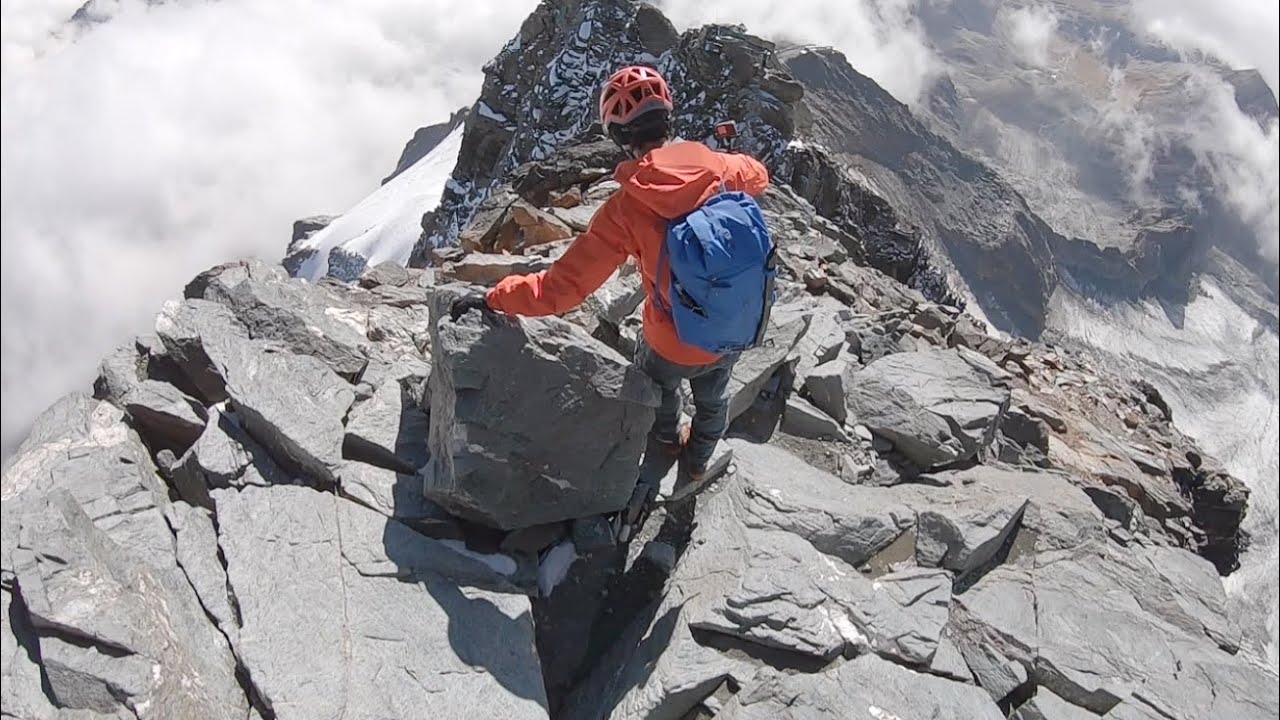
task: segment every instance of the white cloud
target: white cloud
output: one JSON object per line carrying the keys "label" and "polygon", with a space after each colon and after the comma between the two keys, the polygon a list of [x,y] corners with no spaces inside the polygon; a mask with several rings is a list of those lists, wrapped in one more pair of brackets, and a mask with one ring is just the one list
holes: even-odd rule
{"label": "white cloud", "polygon": [[1213,2],[1202,0],[1133,0],[1133,11],[1141,26],[1174,47],[1210,53],[1239,68],[1257,68],[1274,92],[1280,92],[1280,7],[1274,0],[1217,0]]}
{"label": "white cloud", "polygon": [[1018,56],[1025,62],[1035,67],[1045,67],[1049,64],[1051,44],[1056,30],[1058,19],[1056,14],[1050,6],[1025,6],[1009,10],[1003,6],[998,16],[998,22]]}
{"label": "white cloud", "polygon": [[[1207,70],[1191,74],[1181,91],[1184,101],[1175,117],[1168,112],[1160,122],[1137,108],[1141,98],[1125,85],[1123,68],[1111,69],[1111,97],[1103,112],[1103,121],[1122,135],[1122,155],[1131,165],[1130,183],[1135,201],[1142,201],[1154,154],[1163,145],[1175,140],[1184,143],[1208,172],[1226,202],[1253,231],[1261,256],[1275,265],[1280,259],[1280,129],[1274,121],[1264,128],[1239,109],[1231,85]],[[1140,26],[1173,47],[1185,52],[1210,54],[1236,68],[1257,68],[1275,94],[1277,85],[1277,57],[1280,53],[1277,28],[1280,18],[1276,3],[1256,0],[1231,0],[1211,6],[1185,0],[1139,0],[1131,6]],[[1192,207],[1201,199],[1187,193],[1184,201]]]}
{"label": "white cloud", "polygon": [[916,0],[707,0],[670,0],[658,4],[680,30],[711,22],[745,25],[748,31],[769,39],[832,47],[842,52],[859,72],[870,77],[901,101],[910,105],[916,103],[942,68],[926,41],[915,17]]}
{"label": "white cloud", "polygon": [[1192,78],[1192,94],[1202,99],[1189,107],[1183,131],[1197,157],[1209,169],[1216,184],[1224,189],[1227,203],[1256,234],[1262,256],[1274,264],[1280,261],[1280,126],[1274,121],[1264,128],[1237,108],[1233,87],[1220,79],[1206,75]]}
{"label": "white cloud", "polygon": [[534,0],[458,4],[447,0],[179,1],[148,8],[139,1],[114,3],[112,20],[79,33],[67,32],[65,21],[80,3],[28,0],[3,6],[2,221],[3,367],[3,441],[9,448],[36,414],[65,391],[88,387],[100,357],[134,333],[147,330],[162,301],[205,267],[245,254],[276,261],[282,255],[293,219],[318,212],[341,212],[378,185],[417,126],[440,121],[479,94],[482,66],[518,28]]}

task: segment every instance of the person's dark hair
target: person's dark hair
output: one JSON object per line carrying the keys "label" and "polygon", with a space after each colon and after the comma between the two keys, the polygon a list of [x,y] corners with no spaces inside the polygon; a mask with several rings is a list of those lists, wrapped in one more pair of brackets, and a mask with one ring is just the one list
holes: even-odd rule
{"label": "person's dark hair", "polygon": [[625,125],[615,125],[610,128],[610,134],[614,141],[625,148],[636,148],[670,139],[673,133],[673,125],[670,112],[664,109],[658,109],[643,113]]}

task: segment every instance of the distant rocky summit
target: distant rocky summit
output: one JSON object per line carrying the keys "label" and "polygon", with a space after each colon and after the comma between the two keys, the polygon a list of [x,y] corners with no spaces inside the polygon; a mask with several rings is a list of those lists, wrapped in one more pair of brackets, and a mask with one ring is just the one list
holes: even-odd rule
{"label": "distant rocky summit", "polygon": [[[806,718],[1088,720],[1271,719],[1280,712],[1276,675],[1246,660],[1219,578],[1236,568],[1249,491],[1173,426],[1171,408],[1149,382],[1113,374],[1080,352],[990,332],[961,306],[967,292],[1003,307],[999,323],[1034,329],[1053,273],[1039,263],[1054,234],[999,175],[913,123],[908,112],[831,52],[801,53],[783,66],[770,43],[722,25],[677,34],[654,8],[624,1],[547,2],[488,67],[485,92],[464,123],[463,153],[441,207],[427,216],[413,265],[373,264],[352,281],[292,279],[284,267],[246,258],[207,269],[158,312],[153,329],[104,358],[96,383],[50,406],[4,468],[2,489],[3,715],[28,720],[115,718],[278,720],[462,718],[589,720]],[[588,89],[609,62],[647,58],[681,80],[687,136],[729,114],[742,122],[745,149],[769,161],[775,183],[760,200],[781,256],[780,296],[763,345],[744,354],[730,382],[732,427],[719,456],[726,470],[710,487],[692,488],[676,467],[642,479],[655,491],[647,521],[620,538],[618,515],[635,495],[657,392],[632,364],[643,297],[635,267],[625,264],[578,309],[556,318],[447,313],[459,291],[550,266],[618,185],[609,176],[617,151],[592,129]],[[881,167],[848,167],[820,110],[858,91],[854,124],[896,146],[916,181]],[[977,283],[965,267],[1003,261]],[[952,214],[930,214],[932,202],[956,203]]]}

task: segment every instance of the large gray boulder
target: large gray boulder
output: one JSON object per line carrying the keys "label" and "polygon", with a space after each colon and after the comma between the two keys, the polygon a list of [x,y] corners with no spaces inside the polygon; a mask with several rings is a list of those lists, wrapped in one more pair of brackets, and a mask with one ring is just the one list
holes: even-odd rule
{"label": "large gray boulder", "polygon": [[1024,471],[982,466],[964,470],[935,473],[925,477],[933,484],[904,485],[894,488],[899,498],[917,509],[916,561],[924,567],[943,567],[959,574],[983,569],[1005,545],[1019,528],[1029,529],[1026,551],[1071,548],[1089,542],[1100,542],[1105,536],[1103,516],[1086,494],[1061,473]]}
{"label": "large gray boulder", "polygon": [[68,491],[57,487],[40,503],[27,503],[20,519],[20,541],[13,555],[15,582],[39,641],[39,655],[52,699],[61,707],[111,714],[128,710],[139,718],[190,720],[219,717],[245,717],[249,703],[236,678],[236,664],[225,637],[206,619],[205,611],[191,586],[176,567],[157,567],[144,563],[97,528]]}
{"label": "large gray boulder", "polygon": [[352,502],[297,486],[217,491],[220,545],[226,557],[228,578],[242,618],[238,652],[250,677],[278,720],[308,720],[493,717],[544,720],[548,715],[528,598],[459,587],[439,572],[487,584],[501,581],[501,571],[513,569],[514,563],[502,558],[465,555]]}
{"label": "large gray boulder", "polygon": [[250,436],[270,451],[271,456],[310,485],[333,485],[336,481],[336,470],[341,462],[345,417],[354,400],[353,388],[319,359],[290,352],[273,343],[253,341],[229,344],[217,359],[233,408]]}
{"label": "large gray boulder", "polygon": [[565,716],[573,720],[604,717],[616,720],[647,718],[682,719],[726,682],[741,688],[782,668],[815,673],[842,656],[871,652],[901,663],[927,667],[938,649],[951,601],[951,578],[942,570],[914,568],[867,577],[858,568],[898,539],[908,535],[915,514],[887,489],[851,486],[777,448],[730,440],[739,470],[722,488],[701,496],[689,545],[665,584],[666,593],[618,638],[613,650],[571,697]]}
{"label": "large gray boulder", "polygon": [[226,400],[225,379],[214,359],[225,354],[227,346],[249,339],[248,331],[227,307],[211,301],[200,299],[190,299],[182,301],[172,300],[165,303],[155,322],[155,331],[170,358],[207,405]]}
{"label": "large gray boulder", "polygon": [[939,677],[916,672],[868,654],[817,674],[781,675],[753,687],[745,688],[731,699],[716,717],[725,720],[778,720],[782,718],[803,718],[815,720],[844,720],[855,717],[885,720],[916,718],[963,718],[967,720],[1003,720],[1004,714],[979,688]]}
{"label": "large gray boulder", "polygon": [[877,652],[905,663],[926,664],[935,651],[942,628],[946,624],[951,593],[951,579],[942,571],[918,569],[870,580],[842,560],[825,554],[793,532],[751,527],[744,523],[751,503],[748,486],[737,486],[715,496],[701,511],[691,546],[672,578],[682,596],[682,618],[692,629],[710,631],[746,642],[828,661],[850,648]]}
{"label": "large gray boulder", "polygon": [[314,357],[322,361],[336,373],[348,379],[356,378],[366,365],[365,348],[370,344],[366,336],[366,312],[321,285],[286,280],[281,273],[262,270],[251,266],[249,272],[234,264],[211,279],[202,297],[225,304],[255,339],[278,341],[297,354]]}
{"label": "large gray boulder", "polygon": [[638,464],[658,400],[656,385],[622,356],[571,323],[557,318],[494,317],[472,312],[455,322],[448,317],[449,304],[460,288],[438,290],[433,310],[433,369],[430,381],[430,461],[425,470],[427,496],[453,513],[505,530],[615,511],[626,505],[636,481]]}
{"label": "large gray boulder", "polygon": [[1133,714],[1142,703],[1158,711],[1151,716],[1179,720],[1217,716],[1249,719],[1275,717],[1280,707],[1275,675],[1221,649],[1199,619],[1194,625],[1186,609],[1192,604],[1180,588],[1162,580],[1155,568],[1123,558],[1124,550],[1092,541],[1075,550],[1044,551],[1032,563],[998,566],[956,599],[951,630],[979,684],[998,700],[1028,679],[1070,703],[1098,714],[1120,712],[1115,717],[1145,717]]}
{"label": "large gray boulder", "polygon": [[153,449],[167,448],[179,454],[185,452],[196,440],[204,429],[207,416],[205,408],[197,401],[170,384],[156,380],[146,379],[140,381],[124,393],[120,403],[132,419],[135,426]]}
{"label": "large gray boulder", "polygon": [[850,414],[859,422],[890,441],[906,457],[925,468],[983,455],[995,439],[995,434],[1009,401],[1008,374],[984,356],[962,348],[891,354],[872,362],[851,376],[846,385]]}
{"label": "large gray boulder", "polygon": [[821,410],[842,426],[848,417],[845,387],[845,377],[856,369],[856,365],[851,369],[849,362],[841,357],[815,367],[808,372],[803,381],[802,390],[816,408]]}
{"label": "large gray boulder", "polygon": [[772,528],[790,532],[806,540],[822,553],[838,558],[855,567],[861,567],[914,526],[917,514],[894,489],[851,485],[830,474],[809,466],[794,455],[777,447],[731,439],[725,442],[733,451],[738,473],[736,481],[749,486],[751,501],[744,509],[747,526]]}
{"label": "large gray boulder", "polygon": [[124,422],[124,413],[117,407],[75,392],[58,400],[35,421],[27,438],[5,464],[2,484],[3,496],[3,568],[6,573],[12,568],[11,553],[19,539],[17,522],[27,505],[42,502],[56,487],[69,491],[89,518],[114,541],[156,567],[174,567],[174,540],[161,512],[168,503],[167,492],[143,443]]}

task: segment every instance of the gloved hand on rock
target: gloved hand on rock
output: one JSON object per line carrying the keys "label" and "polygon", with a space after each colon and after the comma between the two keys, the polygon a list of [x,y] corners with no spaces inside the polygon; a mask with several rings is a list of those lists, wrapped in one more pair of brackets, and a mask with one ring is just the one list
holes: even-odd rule
{"label": "gloved hand on rock", "polygon": [[484,313],[493,313],[488,303],[486,291],[480,290],[474,290],[466,293],[453,301],[450,308],[450,317],[456,323],[462,316],[472,309],[480,310]]}

